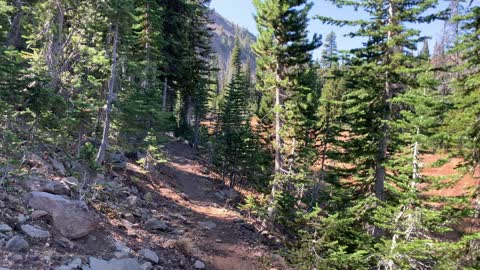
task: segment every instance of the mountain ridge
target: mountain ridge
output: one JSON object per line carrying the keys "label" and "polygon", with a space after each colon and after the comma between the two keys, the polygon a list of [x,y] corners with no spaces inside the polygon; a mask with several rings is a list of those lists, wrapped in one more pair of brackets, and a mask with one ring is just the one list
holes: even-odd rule
{"label": "mountain ridge", "polygon": [[216,57],[216,65],[218,66],[219,70],[218,78],[221,90],[231,74],[230,69],[230,60],[233,49],[235,45],[235,38],[237,34],[240,40],[241,54],[241,59],[244,66],[246,66],[248,62],[250,65],[251,76],[254,76],[256,64],[255,56],[250,46],[256,41],[256,36],[244,28],[237,25],[214,10],[211,10],[210,14],[211,26],[213,35],[211,40],[213,49]]}

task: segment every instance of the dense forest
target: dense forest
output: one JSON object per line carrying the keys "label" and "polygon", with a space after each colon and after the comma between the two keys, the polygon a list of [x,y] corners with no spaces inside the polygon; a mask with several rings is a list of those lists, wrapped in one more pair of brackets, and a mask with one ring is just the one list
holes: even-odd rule
{"label": "dense forest", "polygon": [[[340,15],[342,8],[353,8],[366,15],[348,20],[315,15],[320,7],[308,0],[253,0],[258,34],[251,48],[256,59],[249,59],[251,37],[243,30],[225,41],[231,50],[228,72],[221,65],[212,45],[214,32],[209,0],[0,0],[0,194],[15,194],[15,186],[33,172],[25,169],[31,153],[40,153],[70,163],[62,174],[86,181],[75,196],[100,213],[105,210],[94,206],[100,195],[91,182],[98,174],[123,176],[116,166],[126,160],[151,173],[159,172],[169,162],[168,145],[172,138],[187,144],[221,185],[242,192],[243,198],[234,206],[275,239],[272,248],[285,259],[287,269],[480,269],[480,6],[476,0],[449,0],[447,9],[441,9],[437,0],[325,0],[337,6]],[[363,46],[346,51],[339,51],[335,33],[308,33],[310,24],[353,28],[348,37],[364,39]],[[447,176],[427,174],[426,170],[444,165],[453,159],[459,160],[454,181],[446,181]],[[443,35],[436,41],[422,34],[419,25],[444,21]],[[455,196],[446,196],[440,192],[466,175],[474,182]],[[425,156],[442,155],[434,164],[425,165]],[[315,60],[312,54],[321,49],[321,59]],[[9,223],[2,213],[0,223]],[[195,261],[195,269],[203,268]]]}

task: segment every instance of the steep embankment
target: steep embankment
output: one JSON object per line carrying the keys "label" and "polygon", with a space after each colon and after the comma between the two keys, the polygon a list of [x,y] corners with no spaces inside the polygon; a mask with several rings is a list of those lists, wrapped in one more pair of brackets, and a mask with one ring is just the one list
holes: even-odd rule
{"label": "steep embankment", "polygon": [[189,269],[269,269],[275,265],[280,269],[286,269],[280,257],[273,254],[267,243],[268,239],[259,233],[251,220],[241,216],[230,204],[240,199],[239,194],[220,185],[202,164],[191,148],[183,143],[173,141],[166,145],[169,162],[160,166],[150,173],[135,164],[118,159],[114,161],[111,169],[94,177],[69,175],[70,167],[77,162],[55,159],[46,150],[39,155],[32,154],[26,159],[22,169],[27,172],[24,177],[14,179],[5,187],[0,188],[0,269],[37,270],[53,269],[58,270],[89,269],[93,270]]}

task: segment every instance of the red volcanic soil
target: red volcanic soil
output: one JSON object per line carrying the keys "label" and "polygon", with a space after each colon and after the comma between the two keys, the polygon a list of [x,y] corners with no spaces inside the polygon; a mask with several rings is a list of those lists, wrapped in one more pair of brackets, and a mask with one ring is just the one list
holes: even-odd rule
{"label": "red volcanic soil", "polygon": [[433,167],[432,164],[437,161],[444,158],[448,158],[446,154],[426,154],[421,157],[423,164],[422,175],[428,177],[441,177],[445,178],[440,182],[446,186],[438,189],[427,189],[428,184],[421,185],[420,187],[426,190],[422,193],[425,195],[433,196],[456,197],[471,194],[480,182],[480,170],[478,169],[474,172],[466,172],[459,169],[464,161],[460,158],[450,158],[447,163],[437,167]]}

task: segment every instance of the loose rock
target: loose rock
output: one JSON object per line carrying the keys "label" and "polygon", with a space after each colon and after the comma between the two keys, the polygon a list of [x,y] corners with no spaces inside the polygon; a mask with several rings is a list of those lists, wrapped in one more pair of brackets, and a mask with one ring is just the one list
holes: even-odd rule
{"label": "loose rock", "polygon": [[32,176],[24,182],[27,188],[31,191],[35,191],[46,192],[54,194],[63,195],[69,195],[70,191],[68,187],[63,183],[46,179],[34,176]]}
{"label": "loose rock", "polygon": [[165,231],[169,230],[169,229],[168,225],[164,222],[154,218],[151,218],[145,222],[145,229],[152,231],[155,230]]}
{"label": "loose rock", "polygon": [[159,262],[159,258],[157,254],[151,250],[149,249],[143,249],[139,251],[139,254],[143,256],[144,258],[153,263],[157,264]]}
{"label": "loose rock", "polygon": [[42,230],[30,225],[22,225],[21,228],[22,231],[27,235],[33,238],[46,238],[50,237],[50,233],[47,231]]}
{"label": "loose rock", "polygon": [[82,261],[80,258],[77,258],[73,260],[73,261],[66,265],[60,266],[53,269],[55,270],[73,270],[77,269],[81,267]]}
{"label": "loose rock", "polygon": [[8,241],[6,245],[6,249],[13,252],[19,252],[27,249],[29,246],[28,242],[22,237],[17,235],[18,236],[15,236]]}
{"label": "loose rock", "polygon": [[23,261],[24,258],[23,255],[19,254],[14,254],[10,256],[9,259],[10,260],[14,262],[18,262]]}
{"label": "loose rock", "polygon": [[153,267],[151,263],[152,262],[146,262],[140,266],[143,268],[141,269],[145,270],[149,270],[153,269]]}
{"label": "loose rock", "polygon": [[39,170],[38,171],[42,173],[46,173],[50,171],[52,168],[50,164],[49,164],[42,158],[38,155],[33,153],[30,153],[26,158],[28,164],[32,165],[31,166],[39,168]]}
{"label": "loose rock", "polygon": [[52,217],[54,227],[59,230],[62,235],[70,239],[76,239],[81,238],[87,235],[97,227],[96,217],[93,212],[89,211],[85,203],[80,201],[72,201],[58,195],[55,195],[43,192],[32,192],[27,196],[29,208],[30,207],[37,210],[43,210],[49,213]]}
{"label": "loose rock", "polygon": [[21,224],[25,223],[28,219],[28,217],[23,214],[19,214],[17,217],[17,220],[19,224]]}
{"label": "loose rock", "polygon": [[130,205],[134,206],[137,205],[137,204],[139,200],[137,196],[132,195],[127,198],[127,199]]}
{"label": "loose rock", "polygon": [[114,257],[118,259],[121,259],[128,258],[130,254],[128,252],[116,251],[118,252],[114,252]]}
{"label": "loose rock", "polygon": [[89,260],[90,266],[90,270],[143,270],[141,266],[136,260],[131,258],[123,259],[112,259],[108,261],[103,260],[92,257],[90,257]]}
{"label": "loose rock", "polygon": [[197,269],[205,269],[206,266],[205,263],[199,260],[196,260],[194,264],[194,268]]}
{"label": "loose rock", "polygon": [[48,212],[47,212],[43,210],[37,210],[33,211],[31,215],[32,219],[38,219],[44,216],[48,215]]}
{"label": "loose rock", "polygon": [[131,249],[127,247],[124,243],[119,242],[115,242],[115,245],[114,243],[116,250],[116,251],[130,253],[131,251]]}
{"label": "loose rock", "polygon": [[0,224],[0,232],[8,232],[12,231],[12,229],[9,225],[5,224]]}
{"label": "loose rock", "polygon": [[198,222],[199,225],[204,228],[208,230],[211,230],[217,227],[216,223],[210,221],[206,221],[204,222]]}
{"label": "loose rock", "polygon": [[65,176],[66,175],[66,171],[65,167],[63,163],[57,160],[50,157],[49,158],[49,159],[53,167],[58,172],[63,176]]}

